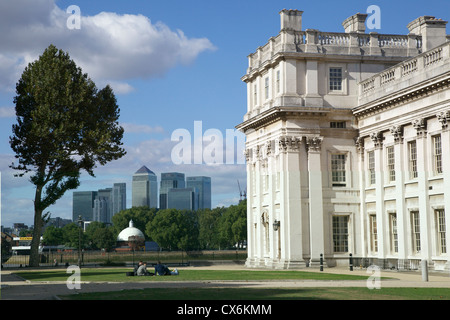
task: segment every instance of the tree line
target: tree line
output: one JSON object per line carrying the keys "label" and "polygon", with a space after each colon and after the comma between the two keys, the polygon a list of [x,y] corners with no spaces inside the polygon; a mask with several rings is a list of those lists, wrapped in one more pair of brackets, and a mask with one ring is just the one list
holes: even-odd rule
{"label": "tree line", "polygon": [[61,228],[50,226],[46,229],[43,235],[43,243],[50,246],[63,245],[78,249],[80,244],[83,249],[104,249],[110,252],[116,245],[116,240],[119,233],[129,226],[129,221],[133,220],[134,226],[143,232],[147,241],[155,241],[162,250],[186,250],[226,249],[237,246],[241,247],[246,240],[247,234],[246,201],[242,201],[238,204],[226,208],[222,207],[192,211],[172,209],[161,209],[142,207],[135,207],[121,211],[112,217],[112,226],[99,222],[91,222],[87,227],[85,232],[80,232],[79,226],[74,222]]}

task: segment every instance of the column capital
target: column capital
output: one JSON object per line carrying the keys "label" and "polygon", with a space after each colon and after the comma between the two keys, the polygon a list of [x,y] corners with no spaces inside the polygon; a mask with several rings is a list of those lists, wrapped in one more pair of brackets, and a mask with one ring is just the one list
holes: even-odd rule
{"label": "column capital", "polygon": [[306,147],[308,152],[320,152],[322,143],[323,141],[323,137],[315,136],[311,137],[306,137]]}
{"label": "column capital", "polygon": [[448,129],[448,126],[450,122],[450,110],[446,110],[441,112],[436,115],[438,119],[441,124],[442,128],[442,130],[444,130]]}
{"label": "column capital", "polygon": [[357,151],[359,153],[363,154],[364,150],[364,138],[360,136],[359,136],[354,139]]}
{"label": "column capital", "polygon": [[297,152],[302,141],[302,137],[300,136],[281,136],[278,141],[278,147],[280,152]]}
{"label": "column capital", "polygon": [[394,138],[395,143],[402,143],[403,141],[403,126],[401,125],[392,125],[394,126],[390,127],[390,131]]}
{"label": "column capital", "polygon": [[376,131],[378,132],[372,132],[370,135],[370,137],[374,143],[375,148],[381,148],[383,144],[384,137],[381,131]]}
{"label": "column capital", "polygon": [[416,129],[417,133],[417,137],[421,138],[424,137],[425,137],[426,133],[427,122],[426,122],[425,118],[419,118],[412,121],[412,123],[413,127]]}

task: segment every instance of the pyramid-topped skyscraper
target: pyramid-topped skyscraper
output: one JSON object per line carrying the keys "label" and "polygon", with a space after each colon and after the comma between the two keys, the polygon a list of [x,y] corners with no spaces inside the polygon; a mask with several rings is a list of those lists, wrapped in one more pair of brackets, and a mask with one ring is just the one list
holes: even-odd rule
{"label": "pyramid-topped skyscraper", "polygon": [[143,206],[147,206],[151,208],[155,208],[158,206],[157,201],[157,178],[154,172],[149,169],[146,166],[142,166],[139,170],[137,170],[133,176],[132,183],[132,206],[135,207]]}

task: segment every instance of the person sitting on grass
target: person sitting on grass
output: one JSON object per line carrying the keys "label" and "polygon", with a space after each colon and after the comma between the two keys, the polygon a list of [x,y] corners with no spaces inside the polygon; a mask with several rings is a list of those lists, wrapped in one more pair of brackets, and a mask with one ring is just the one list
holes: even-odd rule
{"label": "person sitting on grass", "polygon": [[162,276],[167,275],[171,275],[171,273],[168,267],[160,263],[162,262],[158,261],[157,265],[155,267],[155,274],[158,275]]}
{"label": "person sitting on grass", "polygon": [[137,272],[139,268],[143,263],[142,261],[139,261],[137,266],[134,267],[134,275],[137,275]]}
{"label": "person sitting on grass", "polygon": [[147,263],[145,262],[140,266],[139,267],[137,271],[137,276],[152,276],[153,274],[147,271]]}

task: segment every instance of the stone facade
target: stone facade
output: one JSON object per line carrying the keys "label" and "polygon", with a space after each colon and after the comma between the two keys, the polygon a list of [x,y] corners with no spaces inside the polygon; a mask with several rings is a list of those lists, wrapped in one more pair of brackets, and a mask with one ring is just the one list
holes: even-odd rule
{"label": "stone facade", "polygon": [[[357,14],[343,21],[344,33],[324,32],[308,29],[302,31],[302,10],[281,10],[281,32],[249,57],[249,67],[243,79],[248,89],[247,113],[237,128],[246,133],[248,228],[248,267],[294,268],[318,265],[322,254],[325,267],[348,262],[349,252],[355,257],[375,259],[402,267],[415,260],[426,259],[437,269],[448,268],[449,256],[445,241],[450,231],[450,201],[450,145],[448,124],[450,111],[449,71],[450,43],[445,31],[446,22],[425,15],[410,23],[408,35],[365,34],[365,15]],[[415,161],[415,177],[409,179],[409,165]],[[413,151],[414,161],[410,161],[408,148]]]}

